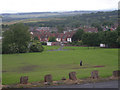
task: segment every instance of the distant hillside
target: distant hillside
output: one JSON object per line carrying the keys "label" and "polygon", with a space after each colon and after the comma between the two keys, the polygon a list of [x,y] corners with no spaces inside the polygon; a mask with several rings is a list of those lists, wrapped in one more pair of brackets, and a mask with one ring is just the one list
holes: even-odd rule
{"label": "distant hillside", "polygon": [[69,11],[67,12],[38,12],[24,13],[18,13],[12,14],[8,13],[0,14],[3,18],[3,22],[9,22],[17,20],[31,19],[38,18],[43,18],[56,17],[70,16],[76,15],[79,14],[92,13],[98,12],[96,11]]}
{"label": "distant hillside", "polygon": [[73,26],[76,25],[76,26],[81,25],[90,25],[94,23],[100,24],[107,23],[108,24],[109,23],[113,23],[114,24],[118,22],[118,11],[117,10],[113,11],[105,12],[101,12],[86,14],[78,15],[67,17],[67,23],[68,21],[70,26],[73,25]]}
{"label": "distant hillside", "polygon": [[54,27],[58,26],[65,27],[78,27],[82,25],[82,26],[87,25],[91,26],[94,23],[98,23],[96,24],[102,25],[104,23],[114,24],[117,23],[118,19],[118,11],[116,10],[114,11],[100,11],[102,12],[94,11],[77,11],[61,12],[38,12],[28,13],[24,13],[8,14],[1,14],[3,18],[3,24],[12,24],[22,22],[22,23],[26,23],[26,25],[33,26],[33,27],[36,26],[45,26]]}
{"label": "distant hillside", "polygon": [[33,26],[33,27],[36,26],[40,26],[45,27],[43,26],[54,27],[58,27],[56,26],[63,27],[76,27],[74,28],[78,27],[83,26],[85,25],[90,26],[93,24],[100,25],[105,24],[109,25],[108,24],[110,25],[117,24],[118,20],[118,12],[117,10],[115,11],[105,12],[89,13],[89,14],[87,13],[75,15],[73,16],[61,17],[61,19],[57,20],[56,19],[58,18],[55,18],[52,20],[53,19],[46,21],[30,22],[26,23],[26,25]]}

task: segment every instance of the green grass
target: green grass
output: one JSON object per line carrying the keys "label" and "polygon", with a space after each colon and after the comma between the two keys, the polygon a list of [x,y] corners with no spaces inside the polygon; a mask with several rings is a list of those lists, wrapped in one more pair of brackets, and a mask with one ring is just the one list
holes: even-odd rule
{"label": "green grass", "polygon": [[[60,48],[57,46],[44,46],[45,50],[44,52],[40,53],[31,53],[17,54],[13,54],[9,55],[7,54],[2,56],[3,60],[3,78],[2,83],[5,84],[14,84],[19,83],[19,78],[24,75],[29,76],[29,82],[40,81],[44,80],[44,75],[48,74],[52,74],[53,78],[53,80],[61,80],[62,76],[63,77],[69,78],[68,77],[69,72],[75,71],[77,74],[77,78],[85,78],[90,77],[90,75],[91,71],[95,70],[99,70],[99,74],[101,77],[105,77],[112,76],[112,72],[115,70],[118,70],[118,49],[106,49],[98,48],[94,49],[92,48],[88,49],[87,47],[63,47],[66,49],[70,49],[67,51],[46,51],[48,50]],[[80,60],[84,61],[83,62],[83,66],[81,68],[79,65]],[[97,65],[101,65],[105,67],[93,68],[93,66],[97,66]],[[85,67],[87,68],[84,68]]]}

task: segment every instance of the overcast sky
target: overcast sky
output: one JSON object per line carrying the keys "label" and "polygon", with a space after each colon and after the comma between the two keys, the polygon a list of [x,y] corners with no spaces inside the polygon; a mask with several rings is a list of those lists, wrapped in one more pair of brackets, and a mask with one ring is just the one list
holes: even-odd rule
{"label": "overcast sky", "polygon": [[118,9],[118,3],[120,0],[1,0],[0,5],[0,13],[9,13],[24,12],[39,12],[54,11],[67,11],[82,10],[101,10],[114,9]]}

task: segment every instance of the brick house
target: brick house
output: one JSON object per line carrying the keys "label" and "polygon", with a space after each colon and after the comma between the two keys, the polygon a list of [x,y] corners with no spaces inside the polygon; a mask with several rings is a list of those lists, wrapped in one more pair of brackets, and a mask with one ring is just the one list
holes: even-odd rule
{"label": "brick house", "polygon": [[93,32],[97,33],[98,31],[98,29],[96,28],[91,27],[83,29],[85,33],[86,32]]}
{"label": "brick house", "polygon": [[40,31],[31,32],[33,33],[33,37],[39,37],[37,38],[41,41],[39,42],[48,42],[50,37],[55,37],[57,42],[72,42],[72,37],[75,32],[76,31],[71,32],[61,33],[55,33],[47,32],[42,30]]}

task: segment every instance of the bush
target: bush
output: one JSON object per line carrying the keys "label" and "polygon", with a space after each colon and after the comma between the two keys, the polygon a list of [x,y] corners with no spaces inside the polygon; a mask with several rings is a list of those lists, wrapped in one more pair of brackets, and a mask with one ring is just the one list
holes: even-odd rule
{"label": "bush", "polygon": [[41,44],[42,43],[36,42],[38,43],[33,43],[30,47],[30,52],[42,52],[44,49]]}
{"label": "bush", "polygon": [[78,41],[73,41],[75,42],[70,42],[69,45],[75,46],[79,46],[83,45],[82,41],[76,42]]}
{"label": "bush", "polygon": [[77,42],[76,44],[74,45],[79,46],[83,45],[82,41]]}
{"label": "bush", "polygon": [[5,54],[10,54],[17,53],[18,52],[18,48],[16,44],[14,43],[10,44],[7,44],[2,46],[3,50],[2,48],[2,53]]}
{"label": "bush", "polygon": [[21,45],[21,47],[19,47],[19,53],[24,53],[28,51],[28,50],[27,46]]}

